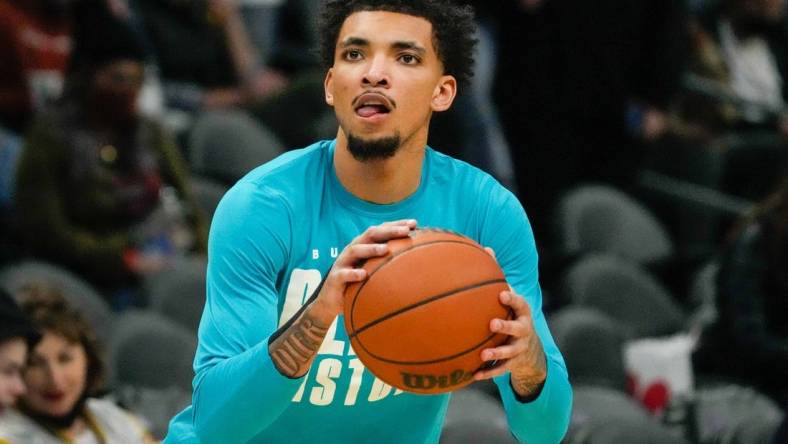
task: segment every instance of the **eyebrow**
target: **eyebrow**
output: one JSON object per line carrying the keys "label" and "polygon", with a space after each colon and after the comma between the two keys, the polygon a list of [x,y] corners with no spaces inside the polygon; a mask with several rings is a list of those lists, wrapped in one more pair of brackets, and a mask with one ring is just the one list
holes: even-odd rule
{"label": "eyebrow", "polygon": [[399,50],[411,50],[415,51],[421,55],[426,54],[426,49],[414,42],[408,41],[399,41],[394,43],[393,43],[392,47]]}
{"label": "eyebrow", "polygon": [[369,46],[369,41],[365,39],[357,37],[347,37],[340,45],[343,49],[351,46]]}
{"label": "eyebrow", "polygon": [[[427,53],[426,49],[415,42],[411,41],[397,41],[391,44],[392,48],[399,50],[403,50],[406,49],[415,51],[421,55]],[[352,46],[356,46],[365,47],[370,45],[369,40],[358,37],[347,37],[340,45],[343,49]]]}

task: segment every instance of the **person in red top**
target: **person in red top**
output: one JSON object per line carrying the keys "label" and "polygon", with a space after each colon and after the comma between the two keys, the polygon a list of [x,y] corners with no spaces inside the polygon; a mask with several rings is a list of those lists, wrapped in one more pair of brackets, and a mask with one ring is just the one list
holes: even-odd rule
{"label": "person in red top", "polygon": [[70,8],[72,0],[0,0],[0,63],[3,67],[0,71],[0,126],[17,133],[23,133],[33,114],[54,99],[60,96],[72,46]]}

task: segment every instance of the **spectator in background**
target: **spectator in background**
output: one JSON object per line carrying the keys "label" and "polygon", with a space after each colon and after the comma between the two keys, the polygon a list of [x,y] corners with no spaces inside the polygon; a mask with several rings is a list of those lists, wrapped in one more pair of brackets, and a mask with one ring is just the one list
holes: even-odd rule
{"label": "spectator in background", "polygon": [[718,313],[717,321],[703,331],[699,348],[694,358],[698,373],[726,376],[754,386],[772,397],[785,408],[788,404],[788,323],[785,318],[788,310],[788,180],[787,175],[783,185],[770,197],[747,216],[733,234],[732,239],[723,252],[717,282],[716,306]]}
{"label": "spectator in background", "polygon": [[14,405],[17,398],[25,393],[25,385],[22,379],[22,374],[26,361],[29,347],[34,347],[39,339],[40,335],[30,320],[23,313],[9,294],[0,288],[0,423],[6,409]]}
{"label": "spectator in background", "polygon": [[115,304],[127,305],[127,293],[118,290],[136,287],[141,277],[161,270],[178,255],[205,251],[206,225],[190,193],[186,168],[177,148],[159,124],[139,116],[136,104],[143,78],[144,54],[133,32],[114,20],[100,7],[80,15],[76,36],[76,49],[63,100],[54,108],[37,119],[30,130],[18,172],[16,203],[19,229],[34,254],[72,268],[109,294],[124,295],[124,300],[114,300]]}
{"label": "spectator in background", "polygon": [[14,192],[14,176],[22,149],[22,136],[34,114],[44,108],[61,94],[72,43],[72,26],[70,14],[70,0],[0,0],[0,262],[12,259],[16,254],[12,240],[8,238],[9,226],[9,208]]}
{"label": "spectator in background", "polygon": [[548,244],[553,222],[550,213],[559,195],[570,186],[585,181],[603,182],[629,189],[634,183],[640,160],[639,147],[643,140],[655,139],[664,131],[666,110],[678,85],[683,66],[685,7],[681,0],[610,0],[588,1],[556,0],[509,0],[489,3],[487,7],[497,20],[500,59],[494,93],[505,132],[510,146],[520,198],[534,227],[537,244]]}
{"label": "spectator in background", "polygon": [[0,0],[0,84],[0,126],[18,134],[23,133],[34,114],[59,97],[61,93],[72,47],[72,22],[70,12],[71,0]]}
{"label": "spectator in background", "polygon": [[694,126],[687,127],[695,133],[710,136],[727,129],[760,127],[775,129],[788,135],[788,118],[784,115],[788,88],[783,88],[788,68],[788,36],[785,19],[786,0],[722,0],[720,4],[693,21],[691,28],[692,54],[690,69],[692,74],[692,92],[683,98],[679,111],[681,120]]}
{"label": "spectator in background", "polygon": [[[236,108],[242,108],[257,118],[259,122],[273,130],[286,146],[303,146],[312,142],[320,131],[326,111],[322,101],[322,76],[311,73],[303,55],[310,52],[302,47],[300,56],[271,54],[269,60],[262,60],[261,40],[251,39],[236,0],[136,0],[132,3],[155,50],[164,86],[165,97],[168,107],[195,112]],[[265,33],[258,29],[256,35],[264,34],[276,38],[275,30]],[[264,45],[270,48],[278,48],[277,40]],[[270,63],[275,60],[282,62],[282,69]],[[333,136],[334,126],[328,134]],[[292,51],[293,46],[285,46]]]}
{"label": "spectator in background", "polygon": [[184,101],[183,106],[209,109],[243,105],[248,102],[263,99],[282,90],[288,81],[276,70],[261,66],[238,9],[233,0],[179,1],[138,0],[134,3],[139,9],[144,26],[154,44],[163,77],[168,81],[181,82],[187,87],[194,87],[194,96],[190,98],[184,95],[176,97]]}
{"label": "spectator in background", "polygon": [[94,442],[140,444],[153,442],[138,419],[109,401],[94,397],[102,392],[105,369],[100,354],[100,348],[93,332],[80,314],[68,305],[61,295],[43,287],[30,287],[24,291],[22,306],[24,311],[43,333],[42,339],[32,351],[23,375],[28,391],[21,399],[17,409],[9,411],[0,422],[0,442],[12,444]]}

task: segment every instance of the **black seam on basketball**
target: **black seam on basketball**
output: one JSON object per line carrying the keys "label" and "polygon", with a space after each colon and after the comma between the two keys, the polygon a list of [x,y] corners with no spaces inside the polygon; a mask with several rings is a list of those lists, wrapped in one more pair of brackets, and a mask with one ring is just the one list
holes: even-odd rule
{"label": "black seam on basketball", "polygon": [[353,300],[350,311],[350,325],[353,332],[357,332],[354,322],[354,317],[355,307],[359,294],[375,273],[394,259],[408,252],[416,249],[422,247],[438,243],[453,243],[466,245],[475,249],[484,251],[475,242],[471,243],[453,240],[447,240],[437,240],[411,246],[398,252],[395,254],[390,256],[376,268],[374,270],[370,271],[368,277],[361,283],[353,296]]}
{"label": "black seam on basketball", "polygon": [[351,338],[355,337],[364,331],[376,325],[405,312],[438,300],[455,295],[455,294],[481,287],[501,283],[506,283],[505,279],[494,279],[451,290],[431,297],[398,309],[370,322],[358,329],[354,329],[352,333],[348,336]]}
{"label": "black seam on basketball", "polygon": [[455,243],[469,246],[478,250],[482,250],[479,246],[474,243],[471,243],[454,240],[448,240],[445,239],[441,240],[436,240],[414,245],[399,251],[395,254],[390,256],[383,261],[380,265],[370,272],[370,277],[381,268],[395,258],[403,254],[418,248],[438,243]]}
{"label": "black seam on basketball", "polygon": [[450,360],[474,351],[495,337],[499,333],[492,333],[492,334],[479,343],[465,350],[452,355],[440,358],[423,361],[400,361],[384,358],[374,354],[365,349],[356,337],[357,341],[368,354],[377,360],[391,364],[404,365],[421,365],[432,364]]}

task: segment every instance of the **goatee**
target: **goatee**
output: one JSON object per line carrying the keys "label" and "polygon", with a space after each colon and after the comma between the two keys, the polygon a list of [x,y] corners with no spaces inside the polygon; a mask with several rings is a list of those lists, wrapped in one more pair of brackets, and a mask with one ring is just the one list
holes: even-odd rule
{"label": "goatee", "polygon": [[348,149],[355,160],[362,162],[380,160],[384,160],[392,157],[396,154],[401,142],[400,134],[397,132],[392,136],[375,139],[362,139],[351,134],[348,134]]}

